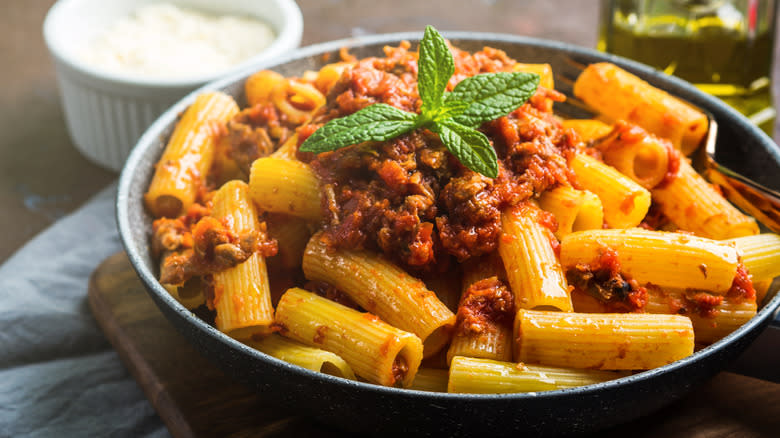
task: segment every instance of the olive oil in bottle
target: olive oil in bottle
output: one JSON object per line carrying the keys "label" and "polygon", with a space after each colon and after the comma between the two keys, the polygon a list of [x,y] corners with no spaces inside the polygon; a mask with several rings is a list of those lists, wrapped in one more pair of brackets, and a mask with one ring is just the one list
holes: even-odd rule
{"label": "olive oil in bottle", "polygon": [[770,80],[775,28],[775,0],[603,0],[602,5],[602,23],[598,49],[636,60],[689,81],[704,91],[720,98],[750,118],[771,136],[775,117]]}

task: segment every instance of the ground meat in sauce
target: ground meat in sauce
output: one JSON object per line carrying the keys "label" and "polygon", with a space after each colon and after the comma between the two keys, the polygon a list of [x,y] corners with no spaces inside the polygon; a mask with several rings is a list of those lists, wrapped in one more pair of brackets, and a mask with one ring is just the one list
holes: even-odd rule
{"label": "ground meat in sauce", "polygon": [[697,290],[686,290],[681,299],[670,298],[668,302],[671,312],[684,315],[698,315],[705,318],[714,318],[718,313],[718,308],[726,297],[732,302],[739,303],[745,300],[755,300],[756,294],[751,280],[743,263],[739,262],[735,276],[731,286],[725,295],[718,295],[707,291]]}
{"label": "ground meat in sauce", "polygon": [[703,317],[713,317],[717,315],[717,308],[723,301],[723,296],[714,294],[704,291],[689,290],[685,292],[684,296],[685,308],[692,314],[697,314]]}
{"label": "ground meat in sauce", "polygon": [[249,175],[251,166],[255,159],[269,155],[281,146],[292,134],[297,124],[287,121],[285,115],[271,103],[257,105],[242,110],[226,123],[223,134],[227,140],[228,148],[227,155],[234,160],[240,171],[245,175]]}
{"label": "ground meat in sauce", "polygon": [[668,306],[670,313],[682,315],[696,315],[707,318],[714,318],[718,312],[717,306],[721,304],[723,300],[723,296],[713,294],[707,291],[699,290],[687,290],[681,295],[667,295],[662,292],[661,288],[655,285],[649,284],[645,287],[649,289],[655,289],[657,293],[664,295]]}
{"label": "ground meat in sauce", "polygon": [[745,266],[741,260],[737,265],[737,269],[735,277],[729,290],[726,295],[731,300],[737,302],[741,302],[745,300],[756,300],[756,292],[749,274]]}
{"label": "ground meat in sauce", "polygon": [[647,289],[641,286],[634,280],[621,273],[618,255],[614,249],[604,246],[597,260],[590,264],[579,264],[566,270],[566,275],[568,283],[577,290],[590,295],[606,305],[609,311],[622,312],[642,312],[647,303]]}
{"label": "ground meat in sauce", "polygon": [[165,284],[181,284],[195,276],[205,276],[231,267],[243,262],[256,252],[266,257],[275,255],[278,249],[276,241],[267,237],[265,230],[265,222],[261,223],[260,230],[232,233],[224,223],[208,215],[209,210],[201,206],[193,206],[186,215],[176,219],[158,219],[153,224],[152,248],[155,253],[161,256],[160,281]]}
{"label": "ground meat in sauce", "polygon": [[[336,247],[377,250],[416,272],[431,270],[453,258],[462,261],[495,251],[501,234],[500,211],[536,196],[555,185],[568,185],[574,179],[567,166],[567,157],[574,150],[575,140],[565,132],[543,102],[560,96],[548,90],[539,89],[543,96],[532,100],[507,116],[486,124],[481,129],[493,143],[499,156],[500,173],[497,179],[486,178],[465,168],[445,149],[437,135],[425,130],[418,130],[378,144],[363,144],[321,154],[299,153],[299,158],[310,163],[322,183],[324,228],[331,244]],[[386,48],[386,58],[366,58],[345,72],[331,89],[324,105],[314,116],[311,124],[298,130],[299,144],[318,127],[333,118],[345,116],[374,103],[386,103],[407,111],[418,111],[421,104],[416,88],[416,53],[408,51],[408,43],[396,48]],[[455,72],[449,84],[450,89],[463,78],[484,72],[511,71],[514,61],[497,49],[486,49],[472,55],[454,48]]]}
{"label": "ground meat in sauce", "polygon": [[390,386],[400,385],[406,376],[409,370],[409,368],[405,358],[399,355],[395,359],[392,364],[392,373],[393,381]]}
{"label": "ground meat in sauce", "polygon": [[498,326],[511,326],[515,314],[514,309],[514,298],[508,287],[500,280],[496,276],[476,281],[464,292],[458,307],[456,327],[456,333],[466,335],[491,331],[495,331]]}

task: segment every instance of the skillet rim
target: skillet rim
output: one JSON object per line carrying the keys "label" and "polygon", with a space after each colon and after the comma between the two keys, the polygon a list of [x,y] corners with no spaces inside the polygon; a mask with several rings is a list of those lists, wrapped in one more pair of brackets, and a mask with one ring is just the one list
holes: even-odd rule
{"label": "skillet rim", "polygon": [[[164,303],[197,330],[199,336],[208,336],[238,352],[283,369],[299,378],[305,379],[307,384],[321,382],[353,390],[374,392],[378,395],[400,397],[425,398],[432,402],[445,402],[449,400],[470,401],[553,399],[590,395],[640,383],[695,365],[737,343],[742,337],[768,323],[778,311],[780,304],[780,293],[776,295],[760,309],[753,318],[725,337],[687,357],[666,365],[625,377],[587,386],[534,393],[488,394],[441,393],[388,387],[350,380],[305,369],[273,357],[251,348],[220,332],[178,303],[161,285],[142,259],[141,250],[148,250],[148,242],[136,242],[132,239],[129,198],[134,175],[146,156],[155,153],[154,147],[160,135],[168,129],[182,111],[193,102],[196,95],[204,91],[221,89],[244,80],[248,75],[261,69],[274,67],[337,50],[343,47],[351,48],[382,44],[396,44],[403,39],[415,43],[422,37],[420,32],[402,32],[341,39],[300,48],[279,59],[255,64],[220,79],[210,82],[187,95],[158,117],[139,140],[127,160],[119,179],[116,208],[117,222],[122,243],[134,269],[157,305]],[[587,57],[596,60],[612,62],[670,87],[680,89],[696,98],[711,112],[726,113],[730,123],[736,123],[749,131],[780,167],[780,152],[771,139],[740,114],[719,100],[702,92],[683,80],[663,74],[647,66],[621,57],[566,43],[537,38],[498,33],[472,32],[444,32],[443,35],[457,45],[459,41],[478,41],[486,44],[499,43],[530,46]],[[167,319],[171,319],[167,312],[163,312]],[[191,344],[190,336],[185,336]]]}

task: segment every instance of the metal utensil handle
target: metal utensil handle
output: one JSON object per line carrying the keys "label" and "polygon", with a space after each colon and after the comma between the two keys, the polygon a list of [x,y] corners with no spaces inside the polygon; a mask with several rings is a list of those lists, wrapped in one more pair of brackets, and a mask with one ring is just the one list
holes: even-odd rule
{"label": "metal utensil handle", "polygon": [[709,181],[720,188],[724,196],[731,202],[746,212],[774,232],[780,233],[780,193],[764,186],[722,165],[714,159],[716,147],[717,133],[717,123],[712,115],[707,111],[699,109],[708,116],[708,132],[703,144],[694,153],[692,157],[693,166],[698,171]]}
{"label": "metal utensil handle", "polygon": [[733,203],[751,215],[773,232],[780,233],[780,193],[763,186],[713,161],[706,171],[705,177],[714,184],[720,187],[724,195]]}

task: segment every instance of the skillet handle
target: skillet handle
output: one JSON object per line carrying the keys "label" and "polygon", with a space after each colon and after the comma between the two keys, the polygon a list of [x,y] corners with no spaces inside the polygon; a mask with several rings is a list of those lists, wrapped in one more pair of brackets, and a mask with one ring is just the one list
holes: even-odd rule
{"label": "skillet handle", "polygon": [[780,320],[774,318],[770,324],[747,349],[744,353],[735,360],[727,369],[729,371],[777,383],[780,383]]}

